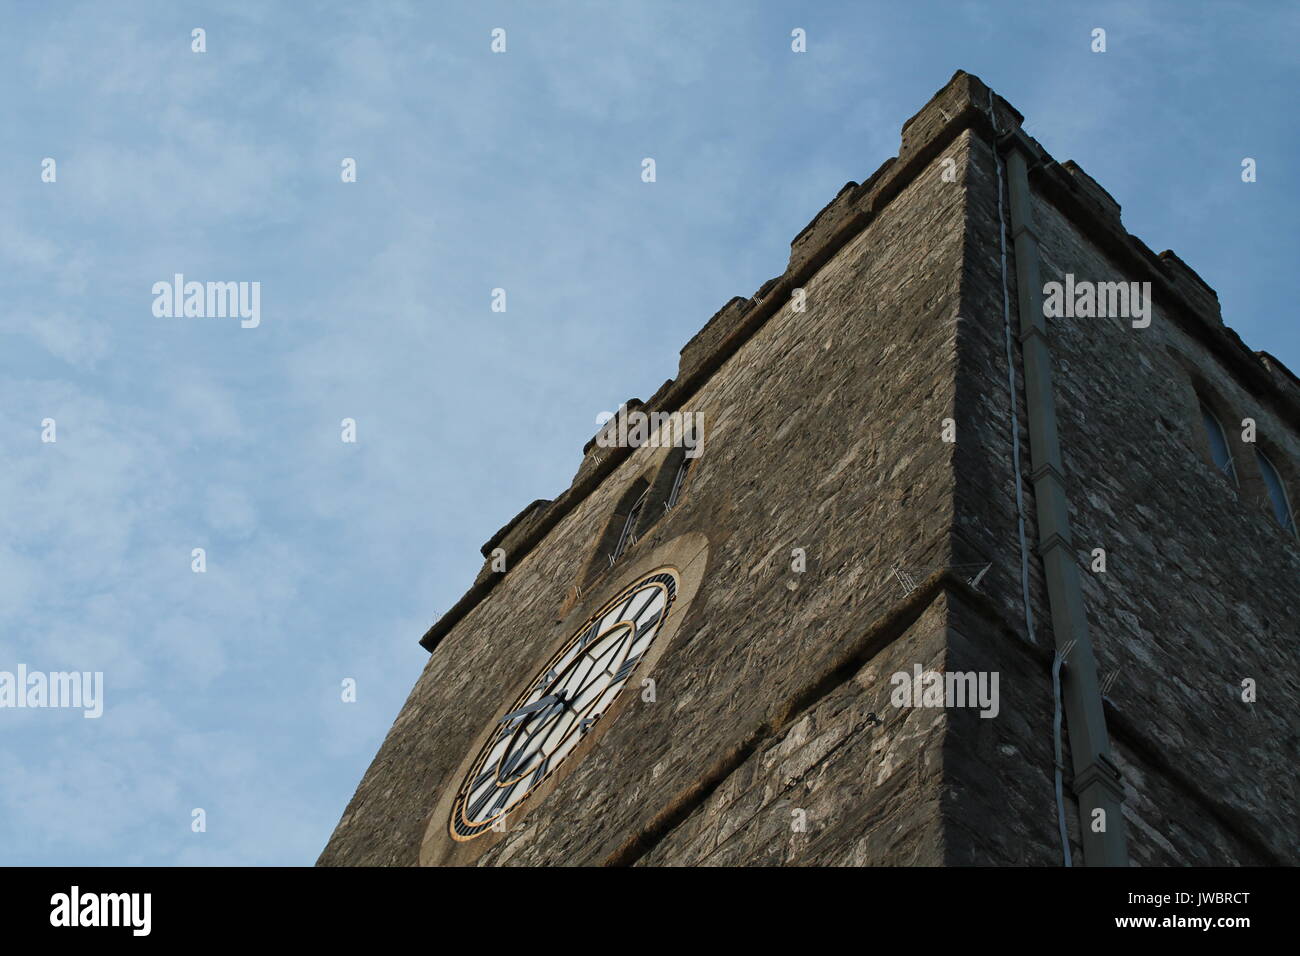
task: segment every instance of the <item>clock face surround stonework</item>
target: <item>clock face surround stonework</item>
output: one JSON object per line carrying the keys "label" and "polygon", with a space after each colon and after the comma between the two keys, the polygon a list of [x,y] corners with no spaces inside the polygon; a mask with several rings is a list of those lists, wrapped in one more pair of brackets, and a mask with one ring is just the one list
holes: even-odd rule
{"label": "clock face surround stonework", "polygon": [[656,664],[678,635],[707,566],[708,542],[703,534],[692,532],[673,539],[625,568],[618,568],[547,637],[546,658],[526,674],[526,679],[504,696],[499,715],[476,738],[465,760],[453,775],[440,783],[441,796],[426,826],[420,858],[421,865],[468,864],[521,824],[530,808],[549,797],[581,761],[600,761],[600,738],[628,707],[649,706],[643,694]]}

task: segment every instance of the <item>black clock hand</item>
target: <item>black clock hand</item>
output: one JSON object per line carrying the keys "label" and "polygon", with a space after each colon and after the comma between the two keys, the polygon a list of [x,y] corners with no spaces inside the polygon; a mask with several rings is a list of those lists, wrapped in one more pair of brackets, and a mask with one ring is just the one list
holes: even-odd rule
{"label": "black clock hand", "polygon": [[520,717],[528,715],[552,706],[557,703],[568,707],[568,703],[562,693],[558,694],[550,694],[529,705],[507,714],[500,719],[499,723],[505,723]]}
{"label": "black clock hand", "polygon": [[[538,714],[537,708],[545,704],[547,708],[540,715],[525,719],[519,727],[527,729],[523,740],[503,756],[497,772],[497,781],[503,781],[516,773],[524,760],[542,756],[543,766],[549,758],[545,756],[546,745],[550,742],[558,722],[557,716],[567,710],[577,713],[572,704],[573,699],[564,690],[517,711],[515,715],[528,713]],[[535,750],[533,744],[541,736],[542,742]]]}

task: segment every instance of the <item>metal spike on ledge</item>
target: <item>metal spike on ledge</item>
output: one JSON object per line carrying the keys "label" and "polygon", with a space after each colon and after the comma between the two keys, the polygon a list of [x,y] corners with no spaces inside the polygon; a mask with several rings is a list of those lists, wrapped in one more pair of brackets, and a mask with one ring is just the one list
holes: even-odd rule
{"label": "metal spike on ledge", "polygon": [[914,591],[917,587],[916,583],[909,571],[897,565],[896,564],[892,570],[894,576],[898,581],[903,590],[904,596],[908,595]]}

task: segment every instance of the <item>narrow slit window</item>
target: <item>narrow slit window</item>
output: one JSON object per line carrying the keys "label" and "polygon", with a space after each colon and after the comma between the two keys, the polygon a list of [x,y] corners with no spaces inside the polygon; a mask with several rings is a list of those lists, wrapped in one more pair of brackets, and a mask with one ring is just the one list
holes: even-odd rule
{"label": "narrow slit window", "polygon": [[1213,460],[1221,472],[1228,476],[1235,486],[1238,482],[1234,463],[1225,433],[1218,419],[1206,406],[1202,404],[1201,409],[1203,421]]}
{"label": "narrow slit window", "polygon": [[1264,453],[1256,450],[1261,473],[1268,492],[1274,514],[1279,524],[1285,529],[1293,533],[1296,532],[1294,516],[1285,487],[1279,473]]}

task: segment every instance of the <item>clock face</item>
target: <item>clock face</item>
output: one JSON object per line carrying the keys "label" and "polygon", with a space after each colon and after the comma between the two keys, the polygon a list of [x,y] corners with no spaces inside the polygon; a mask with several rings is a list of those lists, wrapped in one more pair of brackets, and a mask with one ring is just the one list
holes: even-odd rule
{"label": "clock face", "polygon": [[673,569],[662,568],[636,580],[582,625],[498,720],[460,788],[451,808],[450,835],[457,841],[467,841],[492,828],[493,823],[518,806],[572,752],[621,693],[664,626],[678,592],[678,575]]}

